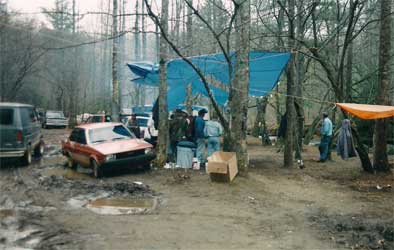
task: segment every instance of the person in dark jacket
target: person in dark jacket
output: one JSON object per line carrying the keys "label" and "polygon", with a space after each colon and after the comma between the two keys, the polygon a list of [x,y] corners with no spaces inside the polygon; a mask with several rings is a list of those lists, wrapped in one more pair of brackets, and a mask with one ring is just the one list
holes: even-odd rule
{"label": "person in dark jacket", "polygon": [[174,117],[173,118],[170,122],[169,126],[170,144],[172,153],[171,160],[171,161],[175,161],[176,159],[176,148],[178,143],[182,140],[186,138],[186,133],[188,125],[186,120],[186,116],[187,116],[184,112],[180,110],[176,110],[174,113]]}

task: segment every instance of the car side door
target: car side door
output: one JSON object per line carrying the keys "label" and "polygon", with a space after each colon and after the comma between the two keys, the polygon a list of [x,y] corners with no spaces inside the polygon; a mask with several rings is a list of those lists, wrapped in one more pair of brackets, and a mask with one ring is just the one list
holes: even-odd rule
{"label": "car side door", "polygon": [[76,145],[76,149],[78,152],[79,161],[80,165],[84,166],[85,167],[89,167],[90,165],[90,158],[91,150],[87,143],[86,132],[88,131],[84,129],[79,129],[78,134],[78,142]]}
{"label": "car side door", "polygon": [[20,115],[22,128],[22,133],[24,137],[24,141],[25,145],[31,144],[31,147],[34,147],[36,142],[35,139],[34,128],[34,124],[33,119],[31,115],[32,113],[32,109],[28,107],[23,107],[20,109],[21,117]]}
{"label": "car side door", "polygon": [[69,138],[69,148],[68,152],[70,156],[74,161],[83,166],[86,166],[86,161],[84,153],[85,151],[86,143],[85,130],[80,128],[75,128],[72,132]]}

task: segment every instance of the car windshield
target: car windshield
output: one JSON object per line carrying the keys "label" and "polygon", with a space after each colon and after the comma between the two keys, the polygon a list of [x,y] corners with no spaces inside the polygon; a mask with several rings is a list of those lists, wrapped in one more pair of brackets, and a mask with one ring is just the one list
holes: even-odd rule
{"label": "car windshield", "polygon": [[102,117],[100,116],[93,116],[91,121],[93,122],[91,123],[100,123],[102,121]]}
{"label": "car windshield", "polygon": [[13,109],[0,109],[0,124],[3,125],[9,125],[13,124],[13,119],[14,113]]}
{"label": "car windshield", "polygon": [[110,141],[121,140],[125,139],[136,138],[122,125],[117,125],[115,126],[107,127],[91,129],[89,131],[89,137],[90,143],[98,143]]}
{"label": "car windshield", "polygon": [[47,112],[46,115],[47,118],[52,118],[56,119],[57,118],[62,119],[64,118],[64,114],[61,112]]}
{"label": "car windshield", "polygon": [[148,121],[148,119],[141,118],[137,118],[137,120],[138,126],[143,127],[147,127]]}

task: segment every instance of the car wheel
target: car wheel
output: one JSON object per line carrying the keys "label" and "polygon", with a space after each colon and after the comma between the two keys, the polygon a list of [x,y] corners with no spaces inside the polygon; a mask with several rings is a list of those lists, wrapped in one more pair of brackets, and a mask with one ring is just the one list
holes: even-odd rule
{"label": "car wheel", "polygon": [[42,157],[44,153],[44,145],[45,145],[43,141],[40,141],[40,142],[36,147],[34,151],[34,155],[37,157]]}
{"label": "car wheel", "polygon": [[101,178],[103,174],[102,173],[102,169],[95,160],[92,160],[91,163],[93,171],[93,174],[95,178]]}
{"label": "car wheel", "polygon": [[32,154],[31,149],[29,146],[28,148],[25,152],[24,156],[22,157],[21,162],[22,166],[29,166],[27,165],[31,164],[32,160]]}
{"label": "car wheel", "polygon": [[74,170],[77,169],[77,164],[69,155],[67,158],[67,167],[68,167]]}

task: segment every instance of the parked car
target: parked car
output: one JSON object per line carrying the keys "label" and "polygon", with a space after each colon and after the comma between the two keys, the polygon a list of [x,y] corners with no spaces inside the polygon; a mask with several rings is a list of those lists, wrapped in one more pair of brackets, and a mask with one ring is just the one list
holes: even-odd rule
{"label": "parked car", "polygon": [[142,140],[136,138],[123,124],[110,122],[106,123],[99,123],[80,125],[74,128],[68,140],[62,142],[62,152],[68,159],[68,166],[75,169],[78,163],[83,167],[92,168],[95,178],[101,178],[104,168],[121,166],[126,167],[133,167],[142,166],[148,168],[155,155],[152,151],[152,145]]}
{"label": "parked car", "polygon": [[63,112],[61,111],[55,111],[47,110],[44,115],[44,116],[42,120],[42,127],[44,128],[55,127],[62,128],[66,128],[68,125],[68,119],[65,117]]}
{"label": "parked car", "polygon": [[91,123],[96,123],[111,122],[111,120],[112,120],[110,115],[100,114],[93,114],[95,115],[90,115],[87,119],[87,120],[82,123],[88,124]]}
{"label": "parked car", "polygon": [[13,103],[0,103],[0,158],[19,158],[22,165],[29,165],[31,162],[33,153],[37,156],[41,156],[44,151],[44,146],[43,137],[41,131],[41,126],[36,112],[33,106],[27,104]]}
{"label": "parked car", "polygon": [[[140,130],[139,134],[139,138],[144,139],[150,139],[151,137],[151,136],[148,129],[148,125],[152,123],[153,123],[152,117],[138,116],[136,118],[138,126]],[[130,129],[130,123],[131,119],[129,119],[126,124],[126,127]],[[155,129],[154,127],[153,129]]]}

